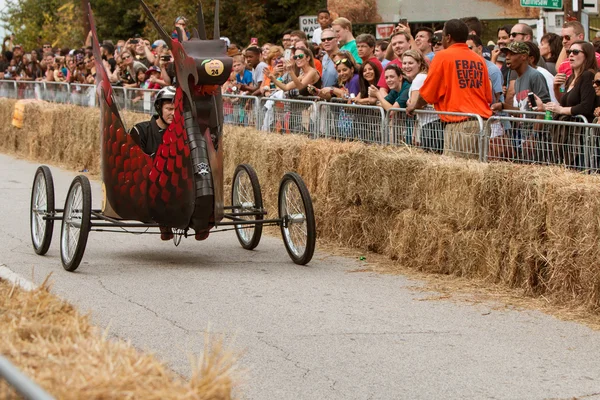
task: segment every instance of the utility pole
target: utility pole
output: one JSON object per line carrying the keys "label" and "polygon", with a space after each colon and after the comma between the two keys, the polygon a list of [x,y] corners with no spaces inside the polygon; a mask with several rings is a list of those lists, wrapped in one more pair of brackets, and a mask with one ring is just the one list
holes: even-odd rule
{"label": "utility pole", "polygon": [[81,0],[82,21],[82,25],[84,29],[84,39],[88,34],[91,28],[90,25],[88,17],[88,8],[89,0]]}
{"label": "utility pole", "polygon": [[[581,14],[583,6],[583,0],[563,0],[564,14],[564,22],[572,21],[576,20],[577,21],[581,21]],[[573,11],[575,9],[578,11]]]}

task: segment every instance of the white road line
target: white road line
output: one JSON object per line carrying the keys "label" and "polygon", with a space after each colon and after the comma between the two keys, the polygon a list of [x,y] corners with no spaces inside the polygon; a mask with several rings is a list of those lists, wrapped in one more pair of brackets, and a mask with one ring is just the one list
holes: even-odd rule
{"label": "white road line", "polygon": [[37,287],[34,283],[26,279],[14,272],[4,265],[0,264],[0,279],[6,280],[20,287],[24,290],[29,291],[35,290]]}

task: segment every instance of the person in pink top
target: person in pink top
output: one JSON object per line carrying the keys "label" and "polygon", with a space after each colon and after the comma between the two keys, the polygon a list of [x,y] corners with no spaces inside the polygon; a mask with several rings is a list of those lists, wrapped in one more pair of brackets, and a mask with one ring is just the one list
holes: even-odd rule
{"label": "person in pink top", "polygon": [[[561,32],[563,48],[559,60],[560,64],[557,67],[557,73],[554,82],[554,91],[556,98],[562,97],[565,83],[572,73],[572,68],[568,57],[565,59],[564,57],[571,47],[574,42],[579,41],[583,41],[585,36],[583,25],[577,21],[569,21],[564,24]],[[598,67],[600,67],[600,54],[594,52]],[[560,59],[564,59],[561,63]]]}

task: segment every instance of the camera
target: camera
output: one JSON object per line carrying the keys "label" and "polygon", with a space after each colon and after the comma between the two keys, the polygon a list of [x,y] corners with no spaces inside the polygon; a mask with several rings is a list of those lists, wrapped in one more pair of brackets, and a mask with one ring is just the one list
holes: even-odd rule
{"label": "camera", "polygon": [[171,56],[167,55],[165,56],[161,56],[160,59],[162,61],[169,62],[171,60]]}
{"label": "camera", "polygon": [[134,44],[134,45],[139,43],[139,40],[137,39],[131,39],[130,42],[130,44]]}

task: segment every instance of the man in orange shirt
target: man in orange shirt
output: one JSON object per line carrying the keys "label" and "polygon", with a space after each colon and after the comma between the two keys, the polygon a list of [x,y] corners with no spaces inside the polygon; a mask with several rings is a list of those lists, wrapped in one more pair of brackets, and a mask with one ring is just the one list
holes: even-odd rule
{"label": "man in orange shirt", "polygon": [[[466,44],[469,33],[469,29],[465,23],[457,19],[453,19],[446,22],[442,34],[442,42],[445,50],[436,54],[434,59],[430,66],[427,78],[419,92],[418,102],[407,105],[407,114],[411,115],[415,109],[419,109],[431,103],[437,111],[476,114],[487,120],[492,114],[490,107],[492,90],[486,65],[483,59],[468,48]],[[444,154],[451,154],[468,158],[477,158],[479,153],[479,137],[482,127],[478,121],[460,116],[440,115],[440,119],[446,124],[443,135],[444,147]]]}

